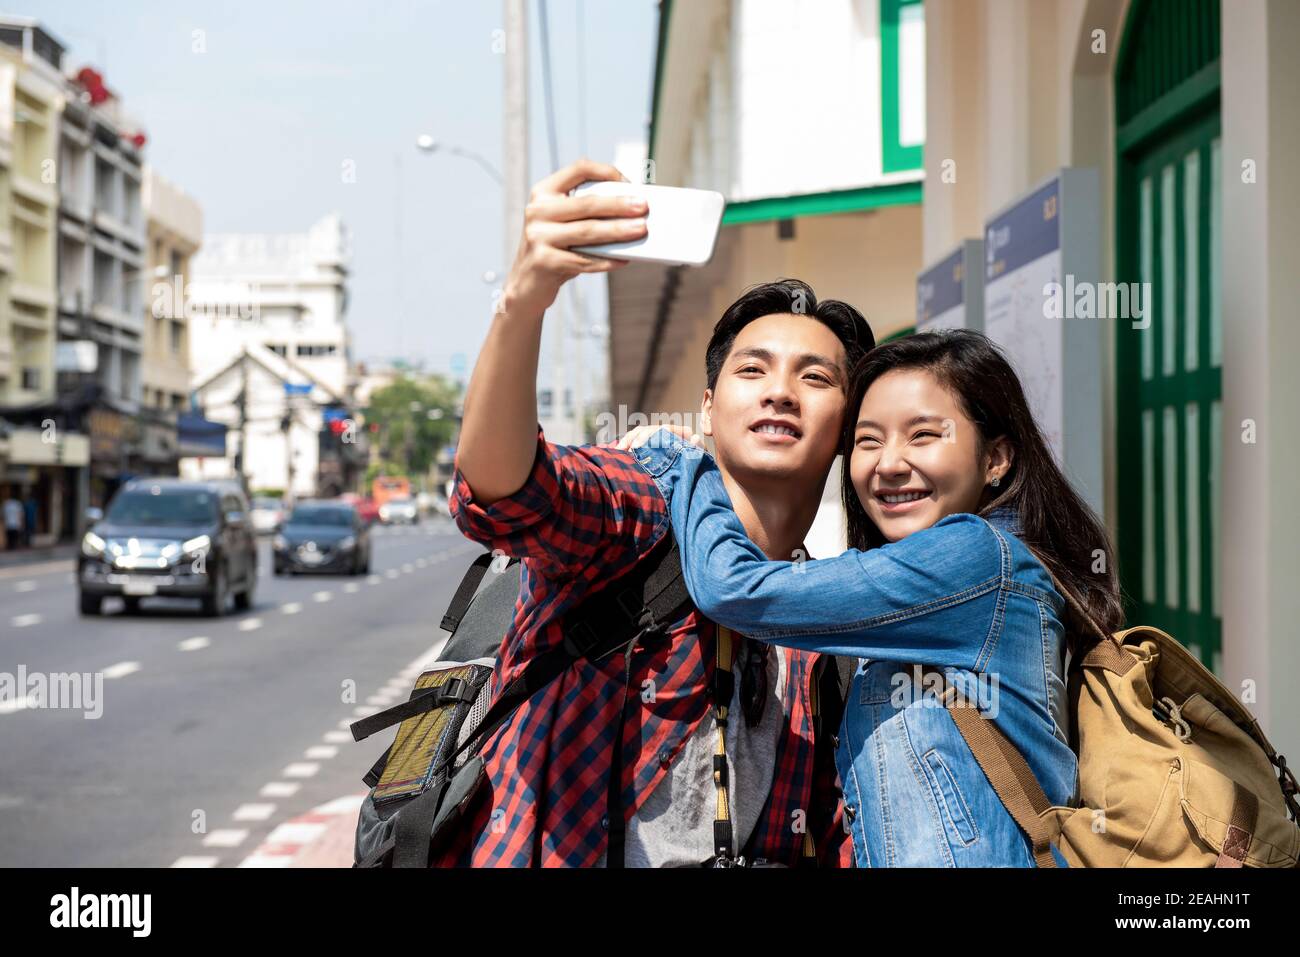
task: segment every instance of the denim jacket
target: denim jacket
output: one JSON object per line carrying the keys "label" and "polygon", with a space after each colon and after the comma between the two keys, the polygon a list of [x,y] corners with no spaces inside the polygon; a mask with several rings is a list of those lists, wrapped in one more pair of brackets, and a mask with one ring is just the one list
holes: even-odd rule
{"label": "denim jacket", "polygon": [[[837,557],[797,562],[770,561],[744,532],[712,458],[663,429],[635,453],[668,502],[689,591],[701,614],[746,636],[779,645],[861,659],[850,688],[836,754],[857,866],[1034,866],[1031,846],[1002,804],[937,697],[934,684],[913,665],[934,665],[969,699],[973,699],[1020,750],[1052,804],[1072,805],[1077,783],[1077,758],[1069,747],[1065,716],[1063,601],[1047,573],[1019,538],[1013,510],[996,509],[985,518],[965,513],[951,515],[903,539],[866,551],[850,550]],[[1054,848],[1058,867],[1068,865]]]}

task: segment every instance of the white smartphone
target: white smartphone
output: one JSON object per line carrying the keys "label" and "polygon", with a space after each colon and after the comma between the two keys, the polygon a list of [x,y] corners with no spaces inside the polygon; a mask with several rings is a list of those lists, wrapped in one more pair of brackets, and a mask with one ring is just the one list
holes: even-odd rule
{"label": "white smartphone", "polygon": [[713,253],[725,205],[724,197],[716,191],[658,186],[618,181],[589,181],[574,188],[569,195],[634,196],[643,198],[648,206],[646,220],[647,234],[635,241],[572,247],[574,251],[612,258],[698,266],[708,262]]}

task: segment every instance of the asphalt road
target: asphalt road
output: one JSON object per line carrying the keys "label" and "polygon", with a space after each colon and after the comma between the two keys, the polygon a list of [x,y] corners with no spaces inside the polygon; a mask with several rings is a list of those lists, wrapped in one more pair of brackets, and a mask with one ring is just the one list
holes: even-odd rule
{"label": "asphalt road", "polygon": [[254,608],[215,619],[200,616],[196,602],[146,598],[139,614],[126,615],[117,599],[108,600],[103,617],[82,617],[77,613],[73,563],[67,560],[0,569],[0,673],[102,673],[102,716],[88,719],[84,710],[40,708],[0,700],[0,866],[238,866],[277,825],[323,802],[365,789],[359,780],[391,740],[391,730],[358,745],[344,729],[355,718],[406,698],[413,681],[400,673],[438,643],[440,618],[465,568],[481,549],[462,538],[447,518],[433,518],[415,527],[375,528],[371,576],[274,577],[265,540]]}

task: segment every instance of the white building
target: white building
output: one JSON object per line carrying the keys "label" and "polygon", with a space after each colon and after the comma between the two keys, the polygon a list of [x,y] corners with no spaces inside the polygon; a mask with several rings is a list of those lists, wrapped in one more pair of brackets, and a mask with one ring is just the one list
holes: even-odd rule
{"label": "white building", "polygon": [[[242,464],[251,488],[286,488],[297,496],[330,493],[348,485],[319,454],[327,410],[351,405],[350,340],[345,323],[349,250],[347,231],[337,215],[328,215],[302,234],[221,234],[204,236],[202,251],[191,260],[190,304],[190,341],[194,396],[207,417],[230,427],[226,464],[204,461],[203,474],[235,469],[242,434],[248,440]],[[193,475],[198,465],[189,462],[183,469]],[[246,392],[241,414],[239,392]]]}

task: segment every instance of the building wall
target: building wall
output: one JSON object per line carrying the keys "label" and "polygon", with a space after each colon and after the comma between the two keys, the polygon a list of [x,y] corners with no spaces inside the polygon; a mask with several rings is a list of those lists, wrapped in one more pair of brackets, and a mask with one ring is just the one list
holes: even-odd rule
{"label": "building wall", "polygon": [[147,225],[147,262],[150,291],[144,306],[143,365],[143,403],[156,409],[177,410],[187,407],[191,373],[190,364],[189,321],[186,311],[190,259],[198,249],[202,238],[202,217],[198,203],[153,170],[146,166],[142,197]]}
{"label": "building wall", "polygon": [[53,399],[55,387],[54,368],[55,342],[55,241],[57,196],[48,159],[56,154],[58,118],[62,103],[60,91],[51,72],[24,60],[16,51],[0,46],[0,80],[4,86],[3,122],[8,148],[3,224],[5,236],[0,243],[8,269],[3,282],[7,287],[3,302],[9,373],[4,377],[1,401],[17,404]]}
{"label": "building wall", "polygon": [[63,116],[59,149],[61,214],[59,248],[59,303],[61,340],[96,342],[97,363],[93,375],[115,402],[137,408],[142,398],[143,305],[149,280],[145,267],[146,229],[142,205],[142,171],[140,150],[126,138],[138,128],[113,99],[93,106],[81,101],[76,84],[69,84],[69,101]]}
{"label": "building wall", "polygon": [[[1222,470],[1220,502],[1223,643],[1220,675],[1229,688],[1242,694],[1281,753],[1300,751],[1300,701],[1287,693],[1300,668],[1300,642],[1293,631],[1300,604],[1293,582],[1300,573],[1300,509],[1295,505],[1294,476],[1300,473],[1300,453],[1286,428],[1300,407],[1300,384],[1289,368],[1300,342],[1293,306],[1300,295],[1300,187],[1286,171],[1300,150],[1300,115],[1294,104],[1300,70],[1292,51],[1300,35],[1300,7],[1285,0],[1230,0],[1222,5],[1222,284],[1224,327]],[[1101,275],[1106,282],[1116,279],[1115,143],[1112,80],[1129,5],[1127,0],[1066,0],[1048,4],[1025,0],[927,0],[927,146],[922,238],[925,260],[930,263],[964,239],[982,236],[984,219],[1062,166],[1095,167],[1101,176]],[[1106,523],[1116,536],[1118,491],[1124,473],[1116,452],[1116,389],[1114,327],[1107,331],[1101,369]],[[1243,183],[1240,164],[1247,159],[1258,163],[1258,180]],[[1246,421],[1258,428],[1256,443],[1242,442]],[[955,172],[956,182],[944,182],[944,171]]]}

